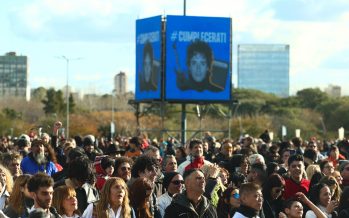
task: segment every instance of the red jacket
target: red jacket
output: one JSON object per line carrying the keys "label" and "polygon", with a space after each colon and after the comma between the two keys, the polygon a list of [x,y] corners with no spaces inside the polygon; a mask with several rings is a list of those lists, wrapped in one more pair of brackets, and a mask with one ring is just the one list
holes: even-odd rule
{"label": "red jacket", "polygon": [[303,178],[299,184],[290,178],[287,179],[285,179],[285,190],[283,194],[283,198],[286,200],[287,200],[293,197],[298,192],[303,192],[306,196],[309,190],[310,182],[311,181],[304,179]]}

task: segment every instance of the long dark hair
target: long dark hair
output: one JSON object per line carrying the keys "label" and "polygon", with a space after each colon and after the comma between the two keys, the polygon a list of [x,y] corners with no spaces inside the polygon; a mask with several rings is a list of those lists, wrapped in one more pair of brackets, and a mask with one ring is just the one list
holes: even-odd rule
{"label": "long dark hair", "polygon": [[278,174],[274,173],[268,177],[267,182],[264,183],[263,188],[263,195],[264,199],[269,200],[269,201],[272,200],[271,197],[271,192],[272,188],[277,187],[284,187],[285,185],[285,180]]}
{"label": "long dark hair", "polygon": [[338,208],[338,212],[343,211],[341,210],[348,209],[349,207],[349,187],[345,187],[341,195]]}
{"label": "long dark hair", "polygon": [[312,187],[310,188],[309,193],[309,198],[315,205],[319,205],[320,203],[320,192],[322,188],[327,187],[328,187],[328,185],[323,183],[318,183],[316,184]]}
{"label": "long dark hair", "polygon": [[152,217],[148,203],[150,195],[147,195],[147,190],[152,190],[152,186],[151,181],[150,181],[146,178],[137,178],[132,185],[130,189],[130,201],[132,206],[135,210],[136,214],[136,217],[148,218]]}

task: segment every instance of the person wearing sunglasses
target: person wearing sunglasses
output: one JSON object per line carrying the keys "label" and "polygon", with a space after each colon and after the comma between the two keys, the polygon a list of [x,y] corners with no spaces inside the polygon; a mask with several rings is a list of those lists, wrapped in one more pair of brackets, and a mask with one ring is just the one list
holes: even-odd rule
{"label": "person wearing sunglasses", "polygon": [[161,215],[161,217],[164,217],[165,211],[165,210],[171,203],[173,196],[181,192],[184,186],[184,181],[182,176],[177,172],[168,172],[170,173],[165,173],[165,175],[163,181],[163,187],[167,190],[164,194],[157,198],[158,207],[160,211]]}
{"label": "person wearing sunglasses", "polygon": [[223,193],[219,200],[217,208],[217,213],[218,217],[231,218],[234,213],[235,213],[236,209],[240,206],[240,202],[239,200],[240,196],[239,193],[239,189],[238,189],[234,187],[228,187]]}
{"label": "person wearing sunglasses", "polygon": [[277,218],[279,213],[282,211],[283,205],[282,195],[284,190],[285,184],[285,180],[279,175],[275,173],[271,175],[270,175],[267,181],[267,182],[264,183],[263,188],[263,195],[264,199],[263,206],[263,210],[265,217],[272,218]]}

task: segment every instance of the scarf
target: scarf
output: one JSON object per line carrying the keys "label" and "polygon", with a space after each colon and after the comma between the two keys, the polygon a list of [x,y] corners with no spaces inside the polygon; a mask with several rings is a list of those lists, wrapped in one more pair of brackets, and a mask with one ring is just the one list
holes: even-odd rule
{"label": "scarf", "polygon": [[192,160],[190,164],[185,167],[185,171],[191,169],[197,168],[201,168],[204,164],[204,157],[199,157],[195,158],[194,160]]}
{"label": "scarf", "polygon": [[260,212],[250,207],[244,205],[240,205],[240,207],[235,211],[238,212],[242,214],[247,217],[252,217],[250,218],[258,216],[259,213]]}

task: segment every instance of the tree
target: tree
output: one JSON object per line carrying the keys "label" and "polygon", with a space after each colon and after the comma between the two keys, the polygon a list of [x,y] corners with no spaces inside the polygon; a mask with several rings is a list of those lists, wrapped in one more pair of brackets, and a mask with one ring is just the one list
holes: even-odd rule
{"label": "tree", "polygon": [[70,94],[69,99],[69,109],[70,113],[74,113],[75,111],[75,109],[76,105],[72,94]]}
{"label": "tree", "polygon": [[65,108],[66,104],[65,104],[63,99],[63,95],[62,91],[56,91],[52,88],[51,87],[48,91],[47,89],[46,98],[47,99],[42,100],[42,102],[44,105],[43,110],[44,110],[46,114],[50,114],[54,113],[61,114],[65,112]]}
{"label": "tree", "polygon": [[318,88],[308,88],[298,91],[297,94],[296,94],[300,101],[300,106],[304,108],[307,108],[314,109],[318,106],[323,102],[327,100],[328,98],[327,94],[323,92]]}
{"label": "tree", "polygon": [[41,87],[37,88],[33,90],[33,95],[32,93],[33,99],[35,99],[41,101],[45,99],[47,91],[45,88]]}

